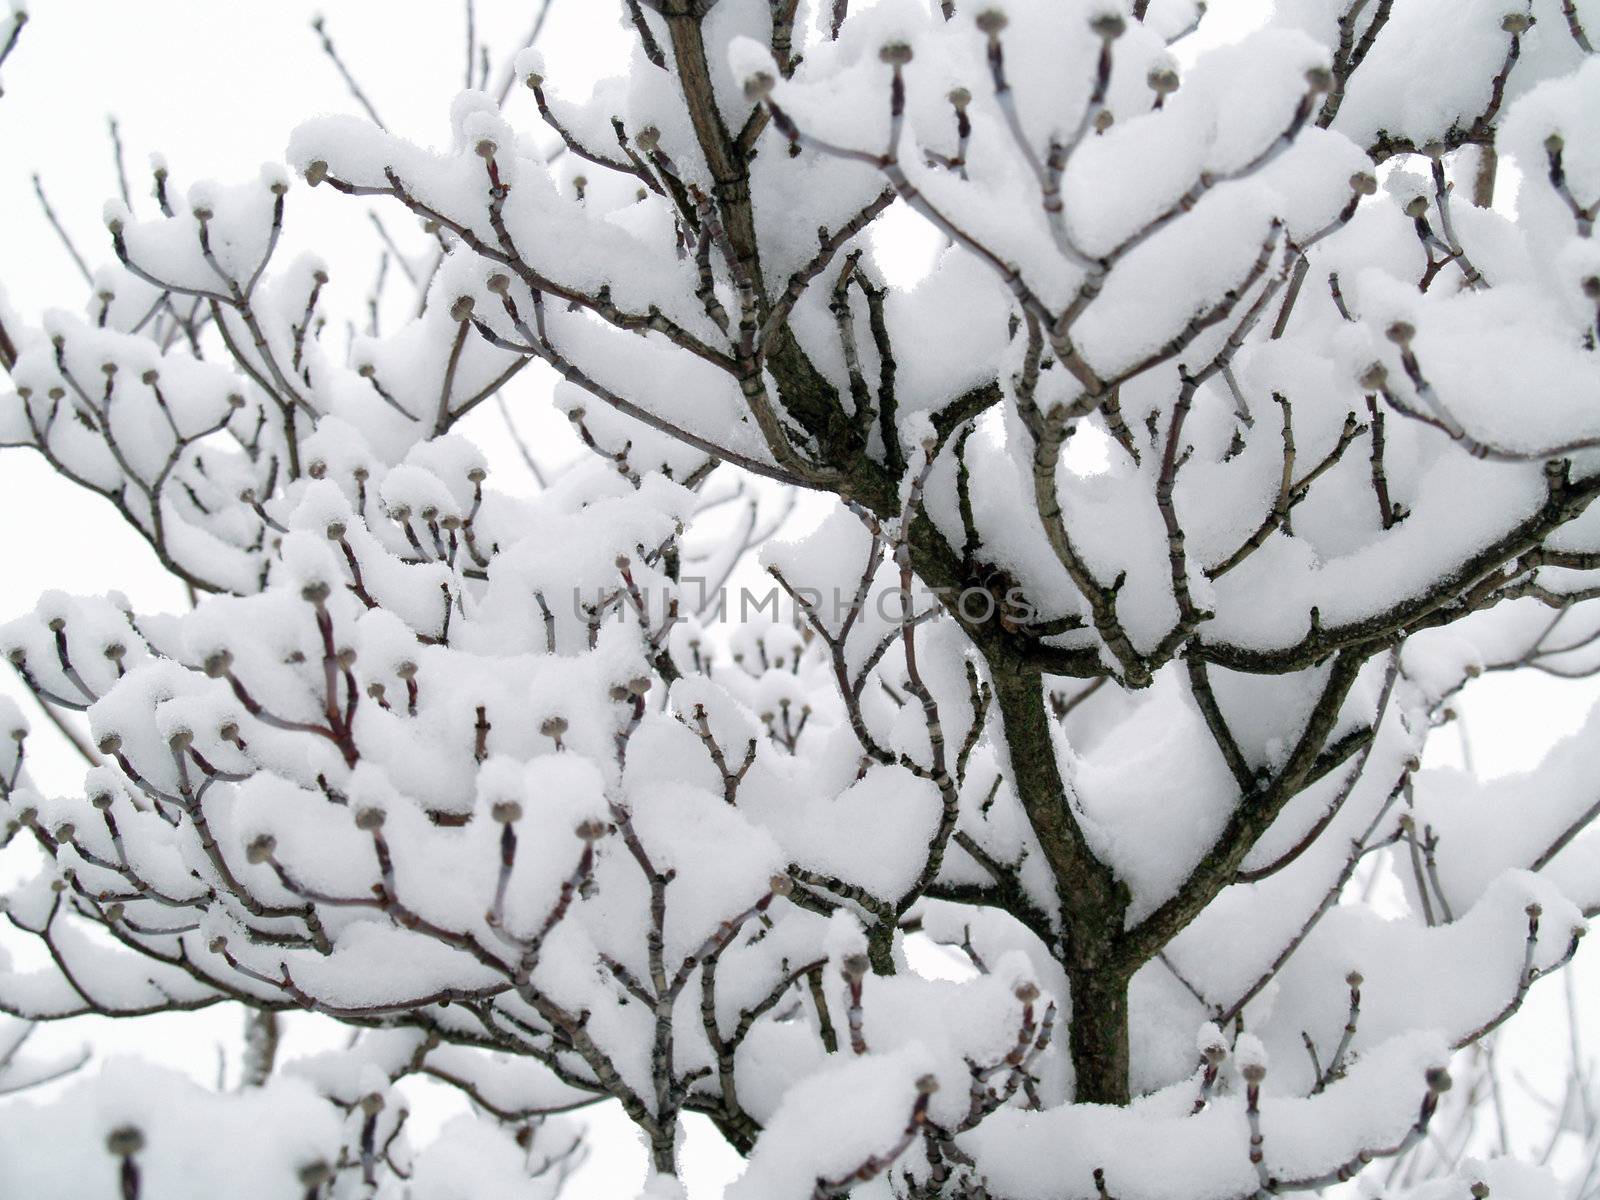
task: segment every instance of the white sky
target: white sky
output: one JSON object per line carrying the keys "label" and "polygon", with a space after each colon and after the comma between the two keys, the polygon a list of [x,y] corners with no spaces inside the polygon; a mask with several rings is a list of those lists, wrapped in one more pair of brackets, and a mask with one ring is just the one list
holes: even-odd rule
{"label": "white sky", "polygon": [[[342,83],[318,47],[308,21],[320,9],[341,52],[391,129],[427,143],[447,138],[449,102],[462,83],[465,65],[463,4],[447,0],[146,0],[33,0],[31,21],[2,73],[0,175],[0,281],[13,307],[30,316],[50,306],[81,308],[86,288],[39,211],[28,176],[35,169],[91,266],[111,257],[99,213],[115,188],[105,121],[109,111],[119,116],[136,210],[148,195],[147,155],[159,149],[182,187],[202,176],[227,181],[253,176],[261,162],[280,158],[291,129],[304,118],[328,111],[357,111]],[[119,587],[142,609],[182,606],[182,590],[158,570],[144,545],[117,524],[108,506],[52,478],[36,455],[14,451],[0,455],[0,620],[29,607],[44,588],[93,593]],[[1477,685],[1463,703],[1478,770],[1495,775],[1531,766],[1555,738],[1577,729],[1598,688],[1532,676]],[[333,264],[333,307],[359,305],[375,264],[360,203],[298,187],[291,194],[283,262],[300,246],[315,244]],[[616,0],[556,0],[545,39],[556,89],[579,94],[618,64],[627,44]],[[226,1011],[211,1022],[184,1015],[92,1031],[97,1044],[139,1049],[210,1077],[215,1073],[213,1042],[235,1038],[237,1014]],[[572,1194],[577,1199],[628,1196],[643,1162],[626,1121],[617,1114],[603,1121],[595,1142],[610,1149],[586,1170]],[[79,766],[48,731],[9,672],[0,690],[17,697],[36,725],[31,747],[37,775],[52,787],[73,787]],[[523,36],[540,0],[478,0],[478,30],[503,56]],[[692,1154],[694,1193],[711,1196],[732,1166],[728,1153],[708,1150]],[[1216,0],[1212,7],[1235,29],[1256,19],[1271,0]],[[538,119],[520,94],[509,111],[527,127]],[[1435,751],[1440,761],[1455,761],[1456,747],[1445,730]],[[1533,1003],[1558,1012],[1554,988]],[[51,1032],[74,1039],[90,1035],[81,1029]],[[363,258],[338,252],[357,245]]]}

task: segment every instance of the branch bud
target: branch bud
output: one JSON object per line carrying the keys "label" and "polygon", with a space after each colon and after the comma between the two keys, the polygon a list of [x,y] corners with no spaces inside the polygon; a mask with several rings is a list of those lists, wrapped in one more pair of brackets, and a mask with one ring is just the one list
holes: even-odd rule
{"label": "branch bud", "polygon": [[298,1181],[312,1192],[318,1189],[332,1177],[332,1170],[325,1161],[319,1160],[301,1167],[298,1173]]}
{"label": "branch bud", "polygon": [[1169,95],[1176,92],[1180,85],[1180,78],[1177,72],[1169,67],[1158,67],[1151,70],[1147,77],[1147,83],[1151,90],[1162,96]]}
{"label": "branch bud", "polygon": [[743,80],[743,93],[746,100],[750,102],[758,102],[768,97],[775,87],[777,79],[768,71],[756,71]]}
{"label": "branch bud", "polygon": [[1120,37],[1126,30],[1126,22],[1120,13],[1114,12],[1105,12],[1091,18],[1089,24],[1091,31],[1101,38],[1109,41]]}
{"label": "branch bud", "polygon": [[123,1125],[114,1129],[107,1135],[106,1142],[107,1151],[114,1156],[122,1158],[130,1157],[138,1153],[144,1148],[145,1139],[141,1130],[135,1126]]}
{"label": "branch bud", "polygon": [[1008,18],[1003,9],[992,7],[981,11],[976,15],[975,23],[978,30],[991,38],[995,38],[1008,26]]}

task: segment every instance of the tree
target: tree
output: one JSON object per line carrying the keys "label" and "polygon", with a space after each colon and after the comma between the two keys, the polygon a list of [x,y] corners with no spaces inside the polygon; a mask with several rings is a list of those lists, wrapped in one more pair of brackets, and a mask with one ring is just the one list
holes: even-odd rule
{"label": "tree", "polygon": [[[1289,7],[1248,39],[1190,56],[1191,0],[970,3],[627,0],[634,64],[581,105],[551,93],[561,59],[530,47],[454,104],[452,145],[425,151],[366,116],[311,121],[287,153],[305,183],[421,220],[431,250],[383,258],[414,292],[404,324],[381,333],[382,286],[341,342],[320,260],[273,261],[299,190],[285,170],[180,194],[158,162],[151,205],[107,204],[112,251],[83,316],[4,317],[1,435],[108,500],[200,602],[180,617],[54,593],[3,631],[8,658],[46,705],[86,712],[100,756],[80,794],[47,799],[26,781],[20,737],[2,775],[8,835],[43,853],[5,913],[50,959],[0,982],[0,1008],[31,1020],[198,1009],[311,1010],[368,1032],[286,1110],[343,1109],[275,1157],[284,1195],[403,1194],[408,1155],[385,1095],[411,1072],[463,1089],[486,1124],[527,1131],[541,1115],[614,1098],[649,1142],[653,1195],[673,1196],[683,1116],[703,1113],[749,1162],[735,1197],[1246,1198],[1331,1187],[1427,1138],[1452,1058],[1515,1014],[1536,979],[1568,963],[1599,900],[1592,737],[1561,745],[1535,776],[1492,784],[1420,765],[1427,739],[1467,681],[1488,671],[1592,669],[1600,451],[1600,162],[1593,4],[1565,0],[1319,0]],[[591,456],[527,496],[495,488],[461,423],[534,364]],[[934,269],[909,289],[883,282],[870,239],[889,212],[914,213],[945,241]],[[1546,1196],[1547,1176],[1449,1164],[1410,1195]],[[784,605],[719,613],[718,594],[757,546]],[[443,1137],[421,1191],[496,1187]],[[796,490],[828,498],[812,532],[770,541],[771,514]],[[553,165],[505,113],[518,83],[563,151]],[[129,1123],[100,1133],[136,1192],[149,1138]],[[931,942],[958,949],[965,969],[932,979],[907,957]]]}

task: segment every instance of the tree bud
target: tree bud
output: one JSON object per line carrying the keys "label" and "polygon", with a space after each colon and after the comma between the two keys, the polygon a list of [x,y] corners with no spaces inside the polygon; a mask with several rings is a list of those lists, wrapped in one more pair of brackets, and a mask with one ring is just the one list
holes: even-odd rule
{"label": "tree bud", "polygon": [[246,848],[246,860],[252,864],[261,864],[269,861],[275,852],[276,840],[271,834],[262,834],[251,841]]}
{"label": "tree bud", "polygon": [[753,103],[761,100],[770,95],[776,84],[776,78],[768,71],[756,71],[743,80],[743,93],[746,100]]}
{"label": "tree bud", "polygon": [[374,832],[381,829],[384,825],[386,820],[386,814],[380,807],[368,806],[358,810],[355,816],[355,824],[358,829],[367,832]]}
{"label": "tree bud", "polygon": [[913,50],[909,43],[897,40],[888,42],[881,46],[879,52],[879,57],[881,61],[892,66],[903,66],[913,60]]}
{"label": "tree bud", "polygon": [[991,38],[997,37],[1007,27],[1008,18],[1005,12],[997,7],[991,7],[981,11],[976,15],[975,23],[978,30]]}
{"label": "tree bud", "polygon": [[1089,24],[1091,31],[1103,39],[1112,40],[1121,36],[1126,31],[1126,22],[1120,13],[1114,12],[1105,12],[1091,18]]}
{"label": "tree bud", "polygon": [[491,807],[491,815],[493,820],[500,824],[512,824],[521,819],[523,812],[521,804],[515,800],[502,800],[494,803]]}
{"label": "tree bud", "polygon": [[298,1181],[311,1191],[320,1187],[332,1177],[332,1170],[325,1161],[318,1160],[301,1167],[298,1172]]}
{"label": "tree bud", "polygon": [[106,1138],[106,1150],[114,1156],[122,1158],[130,1157],[138,1153],[144,1148],[145,1139],[141,1130],[131,1125],[124,1125],[113,1129]]}

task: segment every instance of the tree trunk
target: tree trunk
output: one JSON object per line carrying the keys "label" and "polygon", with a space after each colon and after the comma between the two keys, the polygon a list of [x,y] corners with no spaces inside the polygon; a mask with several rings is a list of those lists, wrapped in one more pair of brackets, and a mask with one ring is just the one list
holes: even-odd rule
{"label": "tree trunk", "polygon": [[1102,967],[1082,972],[1068,970],[1071,989],[1071,1019],[1069,1045],[1076,1076],[1075,1102],[1125,1105],[1130,1101],[1128,977],[1120,971]]}
{"label": "tree trunk", "polygon": [[1055,878],[1065,936],[1051,949],[1067,973],[1072,989],[1069,1044],[1077,1077],[1077,1101],[1126,1105],[1129,1099],[1128,971],[1117,954],[1128,902],[1127,888],[1089,850],[1071,808],[1052,743],[1052,718],[1046,707],[1042,675],[1013,664],[991,661],[991,673],[1009,749],[1015,788]]}

